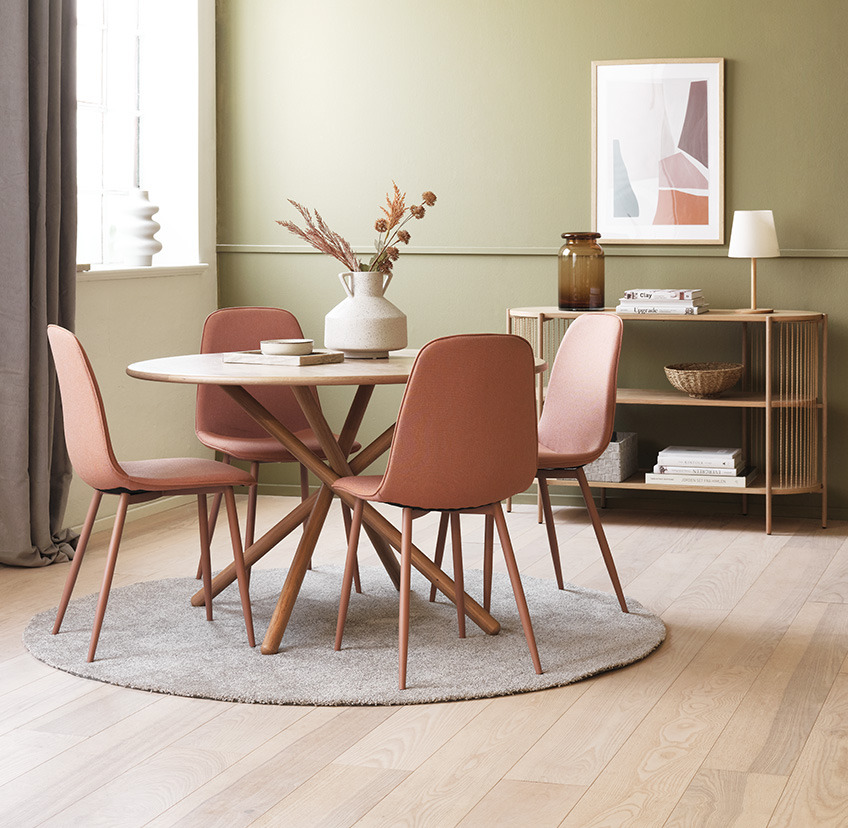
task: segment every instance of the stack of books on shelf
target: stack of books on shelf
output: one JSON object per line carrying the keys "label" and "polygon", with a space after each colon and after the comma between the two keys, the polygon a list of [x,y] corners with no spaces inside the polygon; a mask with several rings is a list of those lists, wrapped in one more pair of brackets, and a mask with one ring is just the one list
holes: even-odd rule
{"label": "stack of books on shelf", "polygon": [[720,448],[681,446],[669,446],[658,453],[657,462],[652,471],[645,474],[645,483],[675,486],[704,486],[742,488],[750,485],[756,475],[756,469],[744,466],[741,448]]}
{"label": "stack of books on shelf", "polygon": [[616,308],[617,313],[691,315],[704,313],[708,311],[709,305],[704,301],[702,289],[632,289],[625,291]]}

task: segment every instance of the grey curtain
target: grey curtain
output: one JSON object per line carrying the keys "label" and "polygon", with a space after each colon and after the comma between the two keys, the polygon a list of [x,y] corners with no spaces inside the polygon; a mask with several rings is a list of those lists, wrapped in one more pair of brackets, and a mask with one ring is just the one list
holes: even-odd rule
{"label": "grey curtain", "polygon": [[45,327],[50,321],[72,328],[74,319],[76,267],[76,163],[75,0],[2,0],[0,7],[0,563],[23,566],[39,566],[73,557],[75,537],[62,527],[71,471],[63,439],[61,413],[55,377],[49,358]]}

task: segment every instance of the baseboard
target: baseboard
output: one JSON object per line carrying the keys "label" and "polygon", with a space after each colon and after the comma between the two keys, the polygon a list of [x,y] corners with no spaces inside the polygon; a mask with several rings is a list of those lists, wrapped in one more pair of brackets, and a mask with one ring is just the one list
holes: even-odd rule
{"label": "baseboard", "polygon": [[[163,497],[157,500],[131,505],[127,509],[126,523],[130,522],[191,503],[196,503],[196,497],[192,495]],[[115,510],[110,513],[96,519],[92,532],[111,530],[114,522]],[[82,524],[71,527],[73,531],[78,532],[82,531]]]}
{"label": "baseboard", "polygon": [[[706,499],[696,493],[664,492],[652,496],[607,489],[606,508],[622,508],[637,511],[670,512],[684,512],[692,514],[741,514],[741,501],[737,495],[721,495],[716,499]],[[818,520],[821,516],[820,505],[781,504],[782,497],[774,497],[773,504],[775,517],[792,517]],[[289,484],[259,483],[259,495],[300,498],[299,484]],[[579,493],[569,494],[560,491],[565,487],[551,487],[551,501],[553,506],[583,506],[583,500]],[[752,494],[748,499],[748,515],[756,517],[764,517],[764,497]],[[514,503],[525,505],[535,505],[537,501],[535,486],[512,499]],[[848,509],[830,508],[827,513],[830,520],[848,520]],[[153,514],[154,508],[164,500],[140,505],[137,509],[151,509],[146,514]],[[171,505],[160,505],[157,511],[183,504],[171,502]],[[168,498],[166,501],[187,501],[191,498]],[[310,491],[318,490],[313,484]],[[599,496],[596,490],[596,503]]]}

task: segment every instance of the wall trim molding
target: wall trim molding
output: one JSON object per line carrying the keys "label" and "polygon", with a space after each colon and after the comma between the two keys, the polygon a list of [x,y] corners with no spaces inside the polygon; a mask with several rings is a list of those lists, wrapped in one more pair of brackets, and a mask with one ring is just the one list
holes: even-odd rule
{"label": "wall trim molding", "polygon": [[[552,257],[557,255],[559,248],[549,247],[510,247],[423,247],[404,249],[402,255],[483,256],[539,256]],[[642,247],[624,246],[615,246],[610,243],[603,246],[606,256],[674,258],[672,257],[718,257],[727,258],[727,246],[707,247],[698,245],[678,247],[646,246]],[[255,254],[300,255],[305,254],[326,255],[307,245],[217,244],[218,254]],[[781,249],[781,258],[848,258],[848,249],[811,248],[807,249]],[[373,252],[371,247],[354,246],[355,252],[368,255]]]}

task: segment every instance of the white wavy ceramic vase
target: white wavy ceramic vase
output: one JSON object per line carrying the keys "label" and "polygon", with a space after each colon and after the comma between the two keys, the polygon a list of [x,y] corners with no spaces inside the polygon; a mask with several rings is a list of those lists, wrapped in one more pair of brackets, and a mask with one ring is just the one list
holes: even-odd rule
{"label": "white wavy ceramic vase", "polygon": [[152,266],[152,256],[162,250],[162,245],[154,236],[162,227],[151,217],[160,209],[157,205],[150,203],[147,190],[135,189],[129,193],[119,228],[119,243],[124,264],[132,266]]}
{"label": "white wavy ceramic vase", "polygon": [[407,344],[407,316],[383,296],[391,278],[391,274],[385,275],[378,272],[346,272],[338,275],[348,297],[326,314],[324,342],[325,348],[343,351],[346,358],[387,358],[389,351],[405,348]]}

